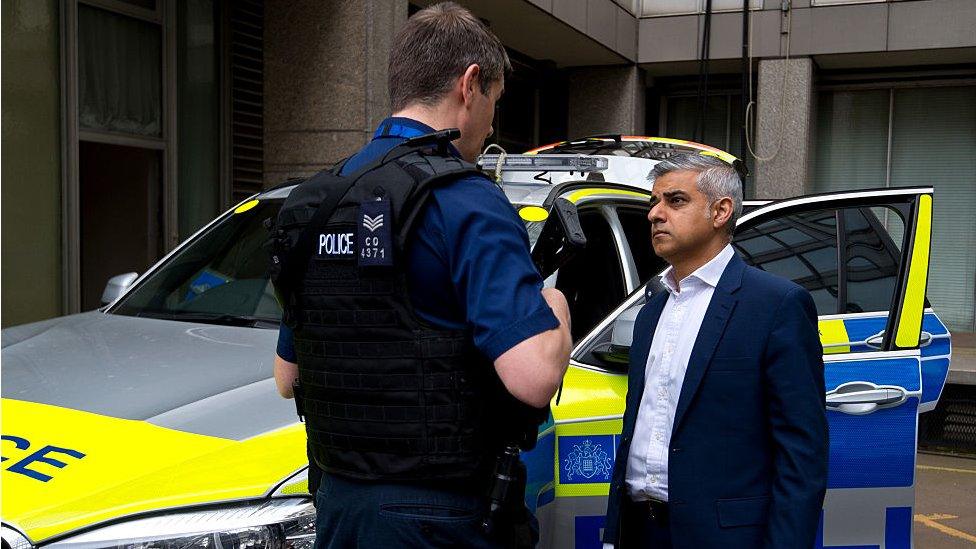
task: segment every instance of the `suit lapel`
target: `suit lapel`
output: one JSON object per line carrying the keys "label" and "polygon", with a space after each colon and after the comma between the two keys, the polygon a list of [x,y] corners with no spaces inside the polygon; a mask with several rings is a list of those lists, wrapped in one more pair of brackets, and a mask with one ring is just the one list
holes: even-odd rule
{"label": "suit lapel", "polygon": [[640,396],[643,392],[645,381],[647,359],[655,330],[660,319],[661,314],[669,296],[667,290],[662,290],[649,298],[646,305],[649,321],[647,329],[642,333],[636,334],[633,340],[634,344],[631,350],[629,372],[630,380],[627,400],[635,407],[640,403]]}
{"label": "suit lapel", "polygon": [[700,328],[689,361],[676,409],[672,432],[677,431],[683,417],[695,395],[737,302],[734,294],[740,286],[745,264],[736,254],[730,261],[716,287]]}

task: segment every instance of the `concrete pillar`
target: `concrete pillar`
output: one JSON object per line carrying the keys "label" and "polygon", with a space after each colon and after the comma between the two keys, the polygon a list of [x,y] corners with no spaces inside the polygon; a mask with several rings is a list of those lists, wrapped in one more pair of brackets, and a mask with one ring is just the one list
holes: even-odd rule
{"label": "concrete pillar", "polygon": [[631,135],[642,135],[645,130],[645,97],[646,89],[644,71],[634,66],[611,66],[607,67],[591,67],[569,70],[568,133],[571,139],[595,134],[616,133]]}
{"label": "concrete pillar", "polygon": [[755,198],[784,198],[801,195],[809,191],[808,182],[813,173],[812,167],[815,95],[813,85],[813,63],[811,58],[801,58],[788,60],[776,59],[759,61],[759,84],[757,97],[756,138],[752,148],[760,158],[755,160],[756,171]]}
{"label": "concrete pillar", "polygon": [[265,5],[264,186],[274,185],[290,177],[307,176],[347,156],[364,144],[380,121],[389,114],[388,76],[388,57],[392,38],[407,18],[407,0],[366,0],[354,2],[343,0],[267,0]]}

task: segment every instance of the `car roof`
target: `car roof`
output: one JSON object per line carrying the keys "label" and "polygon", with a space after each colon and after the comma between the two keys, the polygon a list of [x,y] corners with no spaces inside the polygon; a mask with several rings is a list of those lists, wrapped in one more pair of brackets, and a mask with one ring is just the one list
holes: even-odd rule
{"label": "car roof", "polygon": [[[608,167],[605,171],[585,174],[578,172],[503,172],[501,180],[497,182],[511,203],[519,205],[530,205],[543,206],[555,186],[564,183],[588,183],[597,188],[602,183],[623,185],[647,192],[652,189],[647,177],[653,167],[660,162],[678,154],[701,154],[716,157],[734,165],[741,162],[734,156],[717,148],[687,140],[658,137],[606,134],[547,144],[522,153],[527,155],[550,154],[576,154],[607,159]],[[294,180],[290,186],[287,182],[255,197],[261,199],[285,199],[301,180]],[[766,201],[747,201],[746,206],[761,206]]]}
{"label": "car roof", "polygon": [[665,160],[677,154],[697,153],[716,157],[731,164],[738,160],[735,156],[718,148],[687,140],[659,137],[637,136],[609,134],[589,136],[573,140],[556,142],[529,150],[525,154],[578,154],[628,156],[660,161]]}

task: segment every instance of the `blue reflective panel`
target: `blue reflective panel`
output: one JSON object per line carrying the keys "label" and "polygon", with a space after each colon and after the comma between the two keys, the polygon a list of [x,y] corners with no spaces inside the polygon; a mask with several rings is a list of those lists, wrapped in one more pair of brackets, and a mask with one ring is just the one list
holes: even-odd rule
{"label": "blue reflective panel", "polygon": [[[915,395],[900,405],[861,415],[855,415],[828,409],[830,444],[828,488],[904,487],[913,485],[917,414],[919,401]],[[901,387],[910,392],[920,391],[919,362],[914,358],[892,358],[888,359],[827,362],[825,370],[826,390],[830,391],[845,383],[856,381]]]}
{"label": "blue reflective panel", "polygon": [[827,412],[831,439],[829,461],[828,488],[864,488],[913,486],[914,477],[915,435],[918,398],[910,398],[898,407],[885,409],[861,416],[848,414],[831,410]]}
{"label": "blue reflective panel", "polygon": [[[872,317],[848,318],[844,319],[845,327],[847,331],[849,341],[854,342],[864,341],[872,337],[885,330],[887,321],[887,313],[879,313],[880,316]],[[851,352],[867,352],[876,351],[879,349],[862,344],[851,345]]]}
{"label": "blue reflective panel", "polygon": [[[540,506],[551,501],[554,494],[553,483],[555,475],[553,465],[555,445],[555,430],[550,430],[538,439],[535,448],[522,454],[522,460],[526,467],[527,483],[525,494],[525,504],[533,513]],[[546,424],[551,427],[551,423]]]}

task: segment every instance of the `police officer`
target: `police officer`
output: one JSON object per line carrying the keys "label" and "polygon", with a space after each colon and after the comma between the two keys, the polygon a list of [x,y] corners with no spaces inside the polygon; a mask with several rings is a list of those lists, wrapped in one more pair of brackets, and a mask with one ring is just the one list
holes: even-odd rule
{"label": "police officer", "polygon": [[[492,132],[494,109],[511,66],[501,42],[469,11],[449,1],[416,12],[394,39],[389,64],[389,89],[393,114],[379,125],[371,142],[331,173],[315,175],[293,191],[278,217],[277,234],[286,243],[280,259],[299,257],[301,280],[275,279],[286,303],[274,367],[279,392],[289,399],[295,379],[299,382],[312,462],[325,472],[316,495],[316,547],[498,547],[511,545],[512,537],[486,535],[483,526],[494,467],[506,441],[524,429],[519,420],[547,407],[566,370],[571,343],[567,302],[558,290],[545,288],[530,258],[527,231],[502,191],[471,165]],[[329,199],[314,200],[317,187],[335,202],[330,211],[314,216]],[[305,225],[301,235],[286,231]]]}

